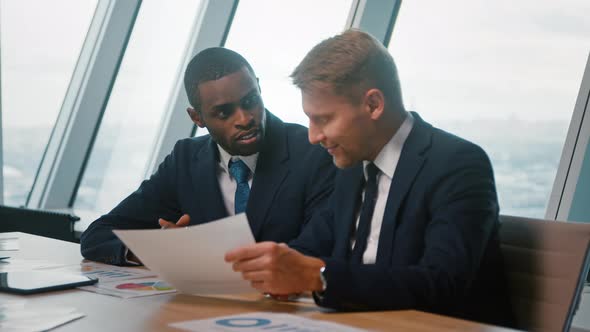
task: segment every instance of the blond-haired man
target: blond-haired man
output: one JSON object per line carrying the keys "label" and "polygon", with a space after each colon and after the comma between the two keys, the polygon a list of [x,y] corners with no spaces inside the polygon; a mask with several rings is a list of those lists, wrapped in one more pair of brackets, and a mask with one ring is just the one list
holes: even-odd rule
{"label": "blond-haired man", "polygon": [[287,245],[267,242],[235,249],[226,254],[226,260],[259,290],[266,293],[285,294],[313,291],[317,305],[347,310],[418,309],[503,325],[511,325],[511,317],[502,276],[498,239],[498,203],[491,164],[484,151],[476,145],[434,127],[404,108],[394,60],[382,44],[364,32],[350,30],[320,43],[309,52],[292,74],[293,83],[301,89],[303,108],[309,119],[309,142],[323,146],[332,156],[334,163],[342,169],[337,177],[329,209],[316,215],[298,238]]}

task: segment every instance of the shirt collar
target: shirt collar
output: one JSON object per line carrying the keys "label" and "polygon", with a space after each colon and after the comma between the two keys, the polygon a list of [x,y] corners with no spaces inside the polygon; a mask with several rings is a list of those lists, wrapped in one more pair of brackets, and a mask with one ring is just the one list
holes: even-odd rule
{"label": "shirt collar", "polygon": [[[404,144],[408,137],[413,127],[414,119],[410,112],[406,112],[406,117],[400,127],[388,142],[381,150],[375,159],[374,163],[382,173],[392,179]],[[371,162],[369,161],[363,161],[363,169],[366,180],[367,178],[366,166]]]}
{"label": "shirt collar", "polygon": [[220,164],[224,171],[229,174],[228,164],[230,160],[241,160],[247,165],[250,170],[252,174],[254,174],[258,157],[258,153],[253,154],[248,156],[232,156],[218,144],[217,145],[220,157]]}

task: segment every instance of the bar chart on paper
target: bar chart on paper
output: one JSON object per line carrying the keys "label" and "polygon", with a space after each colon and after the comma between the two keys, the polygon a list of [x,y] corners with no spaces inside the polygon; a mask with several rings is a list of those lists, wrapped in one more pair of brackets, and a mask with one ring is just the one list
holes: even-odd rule
{"label": "bar chart on paper", "polygon": [[142,269],[107,266],[101,264],[91,263],[83,263],[80,267],[81,273],[88,277],[94,278],[98,278],[100,282],[105,281],[126,280],[130,279],[146,277],[155,275],[151,271]]}

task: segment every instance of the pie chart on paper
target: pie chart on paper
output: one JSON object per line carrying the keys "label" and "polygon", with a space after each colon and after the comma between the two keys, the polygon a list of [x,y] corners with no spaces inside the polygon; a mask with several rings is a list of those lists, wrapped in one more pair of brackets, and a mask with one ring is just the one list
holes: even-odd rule
{"label": "pie chart on paper", "polygon": [[164,282],[160,281],[154,282],[144,282],[132,283],[134,282],[120,284],[115,287],[118,289],[124,290],[145,291],[160,291],[173,290],[174,288]]}

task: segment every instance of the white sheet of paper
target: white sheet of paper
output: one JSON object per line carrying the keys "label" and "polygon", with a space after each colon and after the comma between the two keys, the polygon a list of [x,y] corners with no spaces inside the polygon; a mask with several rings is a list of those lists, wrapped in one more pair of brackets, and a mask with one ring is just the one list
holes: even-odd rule
{"label": "white sheet of paper", "polygon": [[71,307],[45,307],[32,305],[28,305],[24,303],[9,303],[7,304],[0,304],[0,330],[4,332],[41,331],[46,331],[65,324],[71,321],[84,317],[84,314]]}
{"label": "white sheet of paper", "polygon": [[8,238],[0,238],[0,251],[18,251],[19,249],[19,239],[16,237],[10,237]]}
{"label": "white sheet of paper", "polygon": [[180,228],[161,230],[115,230],[114,232],[124,243],[151,271],[183,293],[201,295],[253,292],[248,282],[241,278],[241,274],[233,271],[230,264],[224,261],[224,256],[226,252],[237,247],[255,243],[252,233],[245,214],[241,214],[199,225]]}
{"label": "white sheet of paper", "polygon": [[265,312],[255,312],[251,313],[213,318],[180,322],[169,324],[172,327],[185,330],[199,332],[220,332],[243,331],[324,331],[347,332],[359,332],[365,330],[340,324],[318,320],[310,319],[288,314]]}
{"label": "white sheet of paper", "polygon": [[26,271],[37,269],[58,268],[64,266],[63,264],[58,264],[48,261],[42,260],[28,259],[14,258],[12,257],[7,259],[0,261],[0,272]]}

